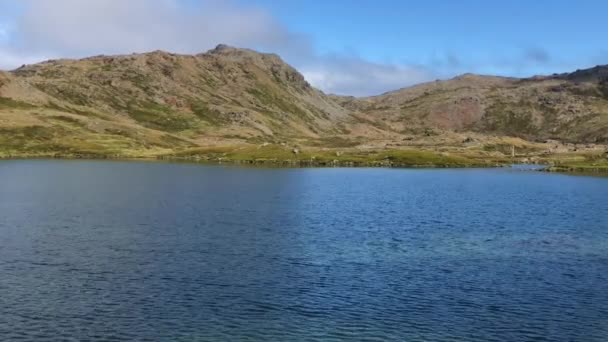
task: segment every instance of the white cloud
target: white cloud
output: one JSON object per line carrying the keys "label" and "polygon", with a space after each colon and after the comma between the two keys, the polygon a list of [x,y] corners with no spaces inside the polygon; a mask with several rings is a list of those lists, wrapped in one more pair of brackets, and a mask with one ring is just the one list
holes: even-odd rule
{"label": "white cloud", "polygon": [[86,0],[24,0],[24,14],[15,22],[15,30],[19,43],[16,48],[23,51],[48,54],[74,55],[79,56],[98,53],[118,53],[141,52],[159,49],[187,53],[202,52],[221,42],[236,45],[259,46],[271,46],[283,44],[289,38],[286,30],[266,12],[253,8],[238,7],[229,2],[208,0],[200,1],[197,6],[187,5],[177,0]]}
{"label": "white cloud", "polygon": [[[535,73],[546,73],[574,69],[580,65],[557,59],[541,47],[531,47],[490,54],[459,55],[449,52],[435,51],[422,66],[409,63],[375,63],[348,52],[338,55],[321,55],[315,51],[315,45],[309,36],[291,31],[263,8],[244,5],[230,0],[0,0],[0,69],[9,69],[50,58],[76,58],[100,54],[124,54],[150,51],[159,49],[179,53],[198,53],[206,51],[220,43],[277,53],[301,71],[310,83],[326,92],[355,95],[371,95],[434,79],[452,76],[457,73],[472,72],[518,76],[529,76]],[[590,61],[591,65],[606,63],[606,51]]]}
{"label": "white cloud", "polygon": [[358,57],[348,56],[320,56],[314,52],[313,44],[307,36],[291,32],[267,12],[259,8],[238,5],[228,0],[202,0],[190,4],[177,0],[22,0],[22,13],[11,22],[11,37],[4,44],[0,39],[0,68],[12,68],[47,58],[75,58],[101,54],[119,54],[150,51],[159,49],[181,53],[201,53],[220,43],[269,51],[278,53],[302,72],[310,83],[326,92],[355,95],[370,95],[431,79],[429,72],[422,67],[373,63]]}
{"label": "white cloud", "polygon": [[337,94],[359,96],[373,95],[433,79],[433,73],[423,67],[402,65],[373,63],[357,57],[341,56],[319,57],[311,64],[302,67],[302,72],[309,82],[328,92]]}

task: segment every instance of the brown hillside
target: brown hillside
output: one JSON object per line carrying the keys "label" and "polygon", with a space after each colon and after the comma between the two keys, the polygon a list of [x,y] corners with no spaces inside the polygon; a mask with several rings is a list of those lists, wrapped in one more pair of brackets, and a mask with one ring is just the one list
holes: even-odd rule
{"label": "brown hillside", "polygon": [[518,137],[530,141],[553,139],[577,143],[608,143],[608,67],[597,67],[568,74],[522,79],[467,74],[448,80],[431,82],[371,97],[361,98],[327,95],[311,86],[300,73],[276,55],[220,45],[209,52],[196,55],[182,55],[158,51],[149,53],[117,56],[98,56],[77,60],[53,60],[0,73],[0,153],[6,155],[71,154],[137,156],[151,156],[200,147],[271,143],[293,146],[383,148],[387,146],[463,146],[464,139],[493,143],[502,136]]}

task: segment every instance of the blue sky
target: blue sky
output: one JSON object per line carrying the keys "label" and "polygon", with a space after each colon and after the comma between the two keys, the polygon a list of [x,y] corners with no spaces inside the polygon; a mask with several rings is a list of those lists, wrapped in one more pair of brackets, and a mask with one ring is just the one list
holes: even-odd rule
{"label": "blue sky", "polygon": [[[286,1],[254,0],[254,4],[268,9],[291,29],[311,36],[320,53],[330,53],[343,50],[355,52],[368,59],[380,62],[397,62],[431,64],[434,60],[452,56],[462,63],[485,67],[492,63],[497,70],[503,64],[523,62],[517,60],[532,57],[541,53],[548,63],[538,63],[521,72],[556,68],[560,66],[571,67],[588,65],[608,53],[608,1],[545,1],[489,1],[473,0],[451,1],[430,0],[422,1],[348,1],[344,0],[324,1]],[[503,72],[507,74],[515,71],[508,67]]]}
{"label": "blue sky", "polygon": [[439,78],[448,78],[466,72],[512,76],[526,76],[568,71],[608,63],[607,25],[608,1],[592,0],[482,1],[478,0],[444,1],[343,0],[309,1],[237,0],[0,0],[0,67],[7,69],[49,58],[68,57],[75,58],[89,55],[140,52],[158,49],[184,53],[201,52],[221,43],[279,53],[285,60],[299,69],[312,84],[328,92],[358,95],[368,95]]}

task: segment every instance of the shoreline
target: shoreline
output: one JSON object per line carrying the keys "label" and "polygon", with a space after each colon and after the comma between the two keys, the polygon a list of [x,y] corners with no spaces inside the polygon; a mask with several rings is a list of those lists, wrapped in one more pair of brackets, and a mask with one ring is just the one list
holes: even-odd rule
{"label": "shoreline", "polygon": [[256,159],[234,159],[218,157],[180,157],[168,155],[146,156],[131,156],[88,154],[60,155],[56,154],[41,154],[39,155],[18,155],[0,156],[0,161],[35,160],[59,160],[74,161],[79,160],[100,161],[167,162],[218,165],[225,165],[274,168],[386,168],[429,169],[446,169],[450,168],[459,169],[505,168],[517,165],[534,165],[539,167],[522,169],[522,171],[536,171],[550,173],[594,175],[608,176],[608,164],[578,166],[548,162],[544,163],[529,163],[518,161],[500,162],[486,161],[475,163],[428,163],[420,164],[386,160],[379,161],[375,160],[364,161],[350,160],[323,160],[264,158]]}
{"label": "shoreline", "polygon": [[311,162],[307,160],[290,160],[256,159],[245,160],[219,159],[203,159],[189,158],[169,157],[159,156],[155,157],[111,156],[104,156],[82,155],[78,156],[36,155],[31,156],[0,156],[0,161],[37,160],[58,160],[75,161],[80,160],[87,161],[135,161],[188,163],[197,164],[222,165],[249,166],[264,166],[282,168],[321,168],[332,167],[355,168],[422,168],[436,169],[443,168],[457,168],[461,169],[470,168],[497,168],[510,166],[512,164],[448,164],[415,164],[384,162],[360,162],[356,161],[320,162]]}

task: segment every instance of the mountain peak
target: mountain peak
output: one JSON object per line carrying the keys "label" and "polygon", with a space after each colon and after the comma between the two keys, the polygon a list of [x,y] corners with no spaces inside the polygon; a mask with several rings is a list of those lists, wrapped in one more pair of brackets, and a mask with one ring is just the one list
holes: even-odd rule
{"label": "mountain peak", "polygon": [[214,49],[210,50],[205,54],[233,57],[240,58],[247,57],[252,58],[256,58],[256,57],[274,60],[276,62],[285,63],[277,54],[271,53],[267,53],[259,52],[255,50],[246,48],[240,48],[224,44],[218,44]]}
{"label": "mountain peak", "polygon": [[608,79],[608,65],[597,65],[591,68],[585,69],[579,69],[571,73],[564,74],[558,75],[558,78],[565,78],[571,81],[580,82],[596,82]]}
{"label": "mountain peak", "polygon": [[219,53],[237,50],[239,50],[238,48],[225,44],[219,44],[213,49],[209,51],[212,53]]}
{"label": "mountain peak", "polygon": [[225,44],[218,44],[215,48],[210,50],[207,52],[208,54],[221,55],[234,55],[239,54],[258,55],[262,55],[262,53],[260,53],[254,50],[245,48],[240,48],[232,46]]}
{"label": "mountain peak", "polygon": [[286,84],[290,84],[302,90],[310,90],[311,86],[298,71],[283,60],[279,55],[272,53],[265,53],[245,48],[239,48],[223,44],[219,44],[214,49],[198,56],[211,56],[245,65],[254,65],[262,69],[269,71],[277,81],[283,82]]}

